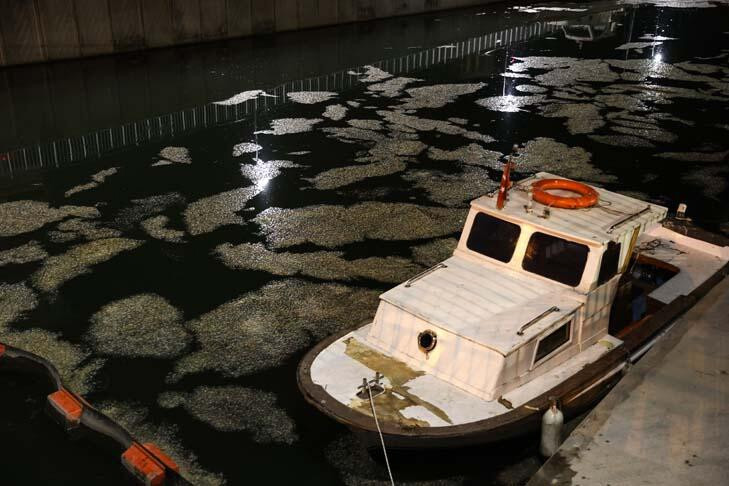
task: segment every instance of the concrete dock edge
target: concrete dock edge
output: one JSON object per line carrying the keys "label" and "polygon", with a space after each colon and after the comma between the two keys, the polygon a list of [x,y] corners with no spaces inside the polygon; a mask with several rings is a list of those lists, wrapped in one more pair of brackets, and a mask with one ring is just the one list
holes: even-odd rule
{"label": "concrete dock edge", "polygon": [[632,367],[615,387],[587,416],[529,482],[527,486],[566,485],[655,485],[688,484],[721,484],[729,475],[729,438],[720,432],[729,421],[729,297],[729,278],[720,281],[689,309],[640,361]]}

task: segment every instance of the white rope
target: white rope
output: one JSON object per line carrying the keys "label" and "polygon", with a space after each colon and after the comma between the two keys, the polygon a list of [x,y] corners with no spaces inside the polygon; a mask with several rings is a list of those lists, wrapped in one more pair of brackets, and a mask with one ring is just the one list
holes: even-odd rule
{"label": "white rope", "polygon": [[370,402],[375,422],[380,439],[387,469],[390,480],[392,486],[396,486],[395,485],[388,458],[383,436],[379,425],[376,413],[373,399],[369,382],[367,382],[367,388]]}

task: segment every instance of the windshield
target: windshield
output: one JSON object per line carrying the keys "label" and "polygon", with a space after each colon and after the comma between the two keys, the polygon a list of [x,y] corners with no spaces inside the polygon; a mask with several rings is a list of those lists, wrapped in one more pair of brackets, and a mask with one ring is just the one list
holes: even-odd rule
{"label": "windshield", "polygon": [[483,213],[478,213],[475,218],[467,242],[467,247],[471,250],[505,263],[510,261],[514,252],[521,230],[520,226],[494,217]]}
{"label": "windshield", "polygon": [[580,283],[588,256],[589,249],[586,245],[573,242],[544,233],[536,232],[531,236],[522,264],[522,268],[529,272],[537,274],[570,286],[576,286]]}

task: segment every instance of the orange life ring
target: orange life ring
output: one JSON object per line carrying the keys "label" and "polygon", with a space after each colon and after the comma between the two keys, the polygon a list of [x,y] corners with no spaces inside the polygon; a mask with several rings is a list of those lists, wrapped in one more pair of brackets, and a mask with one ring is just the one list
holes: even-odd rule
{"label": "orange life ring", "polygon": [[[586,208],[594,206],[598,201],[598,193],[593,188],[581,183],[564,179],[543,179],[532,184],[532,196],[534,200],[544,205],[552,207],[570,209]],[[566,197],[553,195],[547,192],[549,190],[564,190],[574,192],[580,195],[579,197]]]}

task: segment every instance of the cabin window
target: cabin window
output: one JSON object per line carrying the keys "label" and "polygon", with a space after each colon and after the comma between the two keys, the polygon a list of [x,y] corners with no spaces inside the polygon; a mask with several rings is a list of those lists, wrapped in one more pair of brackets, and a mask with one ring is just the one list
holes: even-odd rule
{"label": "cabin window", "polygon": [[483,213],[478,213],[475,217],[467,242],[467,247],[471,250],[486,256],[505,263],[510,261],[514,252],[521,230],[520,226]]}
{"label": "cabin window", "polygon": [[583,274],[589,251],[586,245],[573,242],[557,237],[539,232],[535,232],[530,238],[522,264],[522,268],[529,272],[534,273],[573,287],[579,285]]}
{"label": "cabin window", "polygon": [[619,258],[621,250],[621,244],[612,241],[608,243],[607,248],[603,254],[598,280],[598,285],[601,285],[606,282],[616,274],[618,269]]}
{"label": "cabin window", "polygon": [[572,321],[570,320],[543,338],[538,342],[534,362],[535,364],[547,357],[570,340],[570,334]]}

